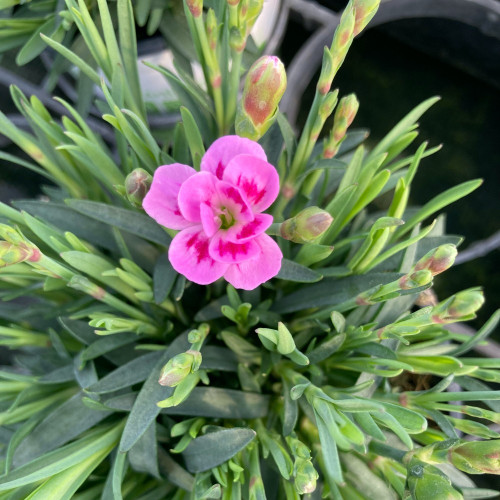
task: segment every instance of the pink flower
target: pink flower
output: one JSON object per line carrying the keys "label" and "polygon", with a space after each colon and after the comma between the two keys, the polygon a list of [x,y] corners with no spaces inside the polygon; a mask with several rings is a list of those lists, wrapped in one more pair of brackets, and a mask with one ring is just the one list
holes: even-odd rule
{"label": "pink flower", "polygon": [[251,290],[275,276],[281,267],[282,254],[277,244],[265,232],[273,220],[271,215],[261,213],[273,203],[279,193],[279,177],[274,167],[268,163],[264,150],[256,142],[237,136],[225,136],[215,141],[202,157],[200,173],[188,166],[176,163],[159,167],[155,172],[151,187],[143,202],[143,209],[160,224],[170,229],[181,230],[173,239],[168,252],[170,262],[176,271],[197,284],[209,284],[223,277],[236,288]]}

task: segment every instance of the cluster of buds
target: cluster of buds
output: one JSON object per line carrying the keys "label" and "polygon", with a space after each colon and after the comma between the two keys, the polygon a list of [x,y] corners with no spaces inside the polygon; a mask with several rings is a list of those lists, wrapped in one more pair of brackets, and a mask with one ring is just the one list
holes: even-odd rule
{"label": "cluster of buds", "polygon": [[451,244],[445,244],[430,251],[421,258],[413,267],[411,271],[400,279],[399,282],[401,289],[411,289],[426,285],[431,282],[433,277],[445,271],[452,266],[457,255],[457,251],[455,246]]}
{"label": "cluster of buds", "polygon": [[287,357],[298,364],[304,366],[309,364],[309,359],[297,349],[292,335],[286,326],[281,322],[279,322],[277,330],[266,328],[258,328],[256,332],[265,348],[273,352],[277,352]]}
{"label": "cluster of buds", "polygon": [[315,491],[319,475],[312,463],[312,460],[309,448],[305,444],[295,437],[290,435],[285,438],[294,458],[294,462],[293,471],[295,488],[300,495],[309,494]]}
{"label": "cluster of buds", "polygon": [[137,168],[128,175],[125,180],[125,193],[127,198],[131,204],[138,208],[142,207],[142,202],[150,187],[152,182],[152,176],[148,172],[141,168]]}
{"label": "cluster of buds", "polygon": [[345,138],[348,129],[352,123],[355,117],[359,107],[359,102],[354,94],[351,94],[342,98],[335,113],[333,127],[327,140],[325,141],[323,151],[323,157],[328,159],[334,157],[338,151],[341,144]]}
{"label": "cluster of buds", "polygon": [[181,382],[190,374],[198,371],[202,361],[202,356],[200,350],[203,343],[209,331],[208,325],[202,324],[199,328],[190,332],[188,336],[188,341],[192,344],[190,349],[185,352],[178,354],[169,360],[166,365],[162,368],[159,380],[160,385],[171,387],[175,387]]}
{"label": "cluster of buds", "polygon": [[229,11],[229,16],[230,38],[229,42],[232,49],[241,52],[244,50],[248,36],[258,17],[262,10],[263,6],[264,0],[227,0]]}
{"label": "cluster of buds", "polygon": [[27,261],[34,263],[38,262],[41,258],[41,254],[39,249],[25,238],[17,231],[9,226],[4,224],[0,224],[0,237],[4,239],[4,241],[0,241],[0,267],[5,267]]}
{"label": "cluster of buds", "polygon": [[333,222],[332,216],[327,212],[317,207],[308,207],[292,218],[285,220],[280,226],[280,234],[283,238],[296,243],[306,243],[314,241],[326,232]]}
{"label": "cluster of buds", "polygon": [[287,82],[285,68],[280,59],[274,56],[263,56],[252,65],[246,77],[242,97],[237,110],[235,125],[236,132],[239,136],[257,140],[269,129],[276,117],[279,103],[285,91]]}
{"label": "cluster of buds", "polygon": [[478,288],[472,288],[459,292],[448,299],[440,303],[431,310],[432,323],[445,324],[470,320],[476,317],[476,313],[482,306],[484,302],[484,296],[482,290]]}
{"label": "cluster of buds", "polygon": [[414,290],[430,284],[434,276],[444,271],[453,265],[457,252],[454,245],[443,245],[430,251],[419,260],[407,274],[403,276],[398,280],[366,291],[360,294],[356,299],[357,305],[371,305],[398,296],[402,290]]}
{"label": "cluster of buds", "polygon": [[163,368],[160,375],[159,382],[160,385],[171,387],[175,387],[186,378],[189,374],[197,371],[201,365],[202,357],[200,351],[189,350],[172,357]]}

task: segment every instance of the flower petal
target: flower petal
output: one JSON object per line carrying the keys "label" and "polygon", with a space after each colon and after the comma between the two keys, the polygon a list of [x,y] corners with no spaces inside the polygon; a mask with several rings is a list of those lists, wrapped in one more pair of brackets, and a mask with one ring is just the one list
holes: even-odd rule
{"label": "flower petal", "polygon": [[225,279],[236,288],[251,290],[275,276],[279,271],[281,267],[282,253],[279,247],[272,238],[265,234],[262,234],[251,241],[256,242],[262,250],[256,258],[239,263],[230,265],[224,275]]}
{"label": "flower petal", "polygon": [[274,201],[278,195],[279,191],[279,177],[275,168],[266,161],[247,155],[239,155],[233,159],[224,171],[223,179],[238,187],[245,195],[252,208],[255,213],[261,212],[268,208]]}
{"label": "flower petal", "polygon": [[231,160],[236,156],[241,154],[250,155],[266,162],[267,158],[263,149],[258,143],[246,138],[243,138],[236,135],[229,135],[220,138],[213,142],[206,152],[201,161],[201,171],[207,171],[212,173],[222,180],[224,170]]}
{"label": "flower petal", "polygon": [[182,215],[188,220],[194,222],[200,222],[201,218],[200,207],[202,203],[211,203],[214,198],[216,191],[215,183],[218,181],[215,176],[208,172],[198,172],[185,181],[180,188],[178,198],[178,202]]}
{"label": "flower petal", "polygon": [[225,239],[225,231],[219,231],[211,240],[209,246],[209,254],[215,261],[226,263],[240,263],[256,257],[261,251],[259,245],[252,239],[240,244],[231,242]]}
{"label": "flower petal", "polygon": [[243,225],[233,226],[226,231],[226,240],[237,243],[242,243],[254,238],[262,233],[270,227],[273,221],[273,216],[266,214],[256,214],[253,221],[251,221]]}
{"label": "flower petal", "polygon": [[186,165],[176,163],[158,167],[155,172],[151,186],[143,201],[142,205],[147,214],[154,219],[160,224],[171,229],[183,229],[192,225],[182,214],[179,208],[178,200],[178,196],[181,185],[197,172],[193,168]]}
{"label": "flower petal", "polygon": [[209,240],[203,232],[201,225],[197,225],[183,230],[174,237],[170,245],[168,255],[170,261],[175,270],[191,281],[201,285],[205,285],[213,282],[220,278],[227,269],[228,265],[214,260],[209,253]]}

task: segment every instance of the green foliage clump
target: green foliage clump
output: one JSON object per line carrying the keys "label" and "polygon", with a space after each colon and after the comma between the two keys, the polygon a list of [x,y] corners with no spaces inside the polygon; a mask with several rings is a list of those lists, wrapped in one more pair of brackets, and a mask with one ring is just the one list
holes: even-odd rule
{"label": "green foliage clump", "polygon": [[[253,291],[238,291],[220,281],[201,288],[174,271],[165,254],[173,235],[144,214],[137,199],[158,166],[180,161],[198,167],[205,150],[217,136],[232,132],[238,105],[238,86],[247,53],[242,53],[258,2],[252,2],[246,15],[236,2],[213,1],[206,15],[196,10],[200,2],[186,1],[185,18],[207,81],[204,90],[180,64],[176,74],[167,68],[151,66],[165,76],[179,97],[181,122],[161,139],[151,132],[138,78],[134,12],[130,0],[88,2],[67,0],[66,8],[42,19],[56,29],[42,39],[103,92],[95,95],[103,120],[113,128],[115,141],[107,144],[71,103],[58,99],[68,112],[58,122],[36,97],[27,98],[16,86],[11,88],[12,99],[31,127],[31,133],[17,127],[0,112],[0,130],[31,159],[0,153],[0,158],[41,173],[53,184],[44,188],[45,198],[0,205],[0,343],[16,350],[13,365],[0,371],[1,466],[0,499],[117,499],[140,500],[194,498],[252,499],[295,498],[369,499],[488,498],[496,492],[478,488],[463,474],[499,473],[498,449],[500,435],[489,425],[500,423],[500,393],[488,385],[500,382],[500,360],[465,356],[494,329],[500,317],[497,312],[474,337],[452,332],[446,325],[473,318],[484,299],[480,290],[471,287],[438,303],[431,291],[434,276],[450,267],[462,238],[446,234],[441,215],[424,227],[425,220],[480,186],[478,179],[450,188],[421,207],[407,206],[412,181],[423,158],[438,151],[423,142],[413,153],[408,150],[418,137],[418,120],[437,99],[429,99],[410,112],[370,151],[363,144],[367,132],[348,130],[358,106],[353,95],[340,99],[331,135],[321,144],[318,139],[338,100],[329,87],[355,35],[373,15],[377,2],[350,1],[330,49],[326,49],[320,80],[306,126],[297,141],[285,116],[276,110],[274,123],[259,141],[282,178],[282,192],[272,210],[276,222],[271,228],[285,256],[279,276]],[[27,25],[13,37],[10,47],[24,43],[18,57],[34,49]],[[162,14],[141,1],[134,8],[141,24]],[[86,46],[79,56],[59,34],[59,24]],[[56,3],[33,0],[24,7],[50,11]],[[316,233],[308,227],[309,215],[321,217],[322,227]],[[17,10],[0,24],[15,26],[23,11]],[[128,186],[137,177],[141,184],[136,191]]]}

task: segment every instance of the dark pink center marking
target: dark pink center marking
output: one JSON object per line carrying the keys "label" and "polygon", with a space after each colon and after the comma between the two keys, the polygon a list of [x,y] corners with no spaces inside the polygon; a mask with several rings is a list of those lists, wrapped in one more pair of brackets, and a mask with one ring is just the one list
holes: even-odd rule
{"label": "dark pink center marking", "polygon": [[252,200],[254,204],[257,204],[263,197],[265,193],[265,189],[260,189],[254,181],[250,179],[244,178],[242,180],[241,175],[238,180],[238,184],[239,184],[246,194],[248,198]]}
{"label": "dark pink center marking", "polygon": [[216,169],[216,174],[217,178],[222,179],[222,177],[225,167],[220,160]]}
{"label": "dark pink center marking", "polygon": [[209,258],[208,247],[209,245],[208,240],[203,240],[197,237],[199,236],[195,234],[188,239],[186,244],[189,249],[193,247],[196,255],[197,261],[199,264],[203,260]]}
{"label": "dark pink center marking", "polygon": [[256,228],[258,228],[260,224],[260,222],[256,219],[243,226],[243,227],[236,237],[238,239],[242,239],[254,235]]}

